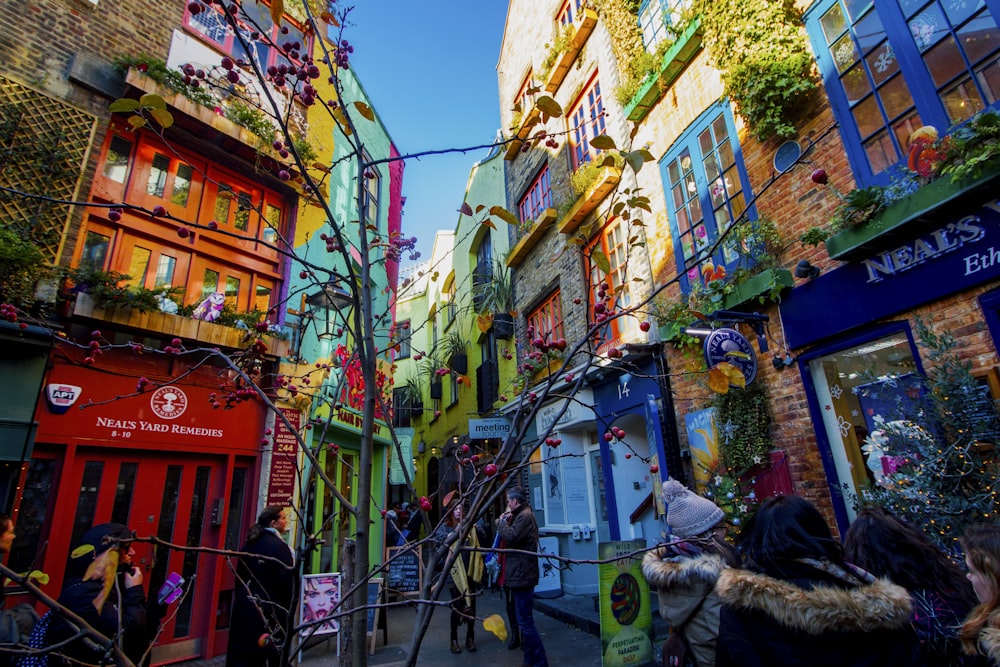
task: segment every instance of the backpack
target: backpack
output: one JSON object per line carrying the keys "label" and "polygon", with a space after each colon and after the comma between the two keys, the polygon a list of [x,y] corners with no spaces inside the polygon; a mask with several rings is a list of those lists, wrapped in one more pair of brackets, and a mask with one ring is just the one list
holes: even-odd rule
{"label": "backpack", "polygon": [[663,652],[662,663],[663,667],[688,667],[693,665],[693,661],[688,655],[688,648],[687,643],[683,636],[682,632],[672,627],[670,633],[663,645]]}

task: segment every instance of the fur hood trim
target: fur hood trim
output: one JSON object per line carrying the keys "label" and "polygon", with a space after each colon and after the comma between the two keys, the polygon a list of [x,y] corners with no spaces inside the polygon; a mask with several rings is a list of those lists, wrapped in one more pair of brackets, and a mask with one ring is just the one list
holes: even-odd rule
{"label": "fur hood trim", "polygon": [[671,556],[668,545],[664,545],[659,548],[646,553],[642,562],[642,570],[645,577],[650,584],[661,590],[667,590],[677,587],[690,586],[697,583],[714,585],[723,569],[727,567],[722,558],[715,554],[701,554],[689,557],[683,556]]}
{"label": "fur hood trim", "polygon": [[1000,664],[1000,629],[988,627],[984,627],[979,634],[979,645],[989,658],[992,664]]}
{"label": "fur hood trim", "polygon": [[723,604],[737,609],[761,612],[783,626],[815,636],[828,632],[845,631],[859,631],[864,632],[881,629],[900,629],[909,622],[913,603],[907,590],[884,579],[850,589],[819,585],[811,590],[803,589],[789,582],[745,570],[729,569],[721,573],[716,590]]}

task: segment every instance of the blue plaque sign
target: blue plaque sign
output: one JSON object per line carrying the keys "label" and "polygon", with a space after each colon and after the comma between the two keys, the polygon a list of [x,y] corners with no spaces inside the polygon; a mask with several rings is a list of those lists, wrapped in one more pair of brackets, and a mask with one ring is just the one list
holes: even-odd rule
{"label": "blue plaque sign", "polygon": [[704,342],[704,354],[707,366],[711,368],[724,360],[742,371],[746,381],[746,385],[750,385],[755,379],[757,372],[757,360],[755,352],[749,341],[736,330],[729,328],[721,328],[712,331],[706,338]]}

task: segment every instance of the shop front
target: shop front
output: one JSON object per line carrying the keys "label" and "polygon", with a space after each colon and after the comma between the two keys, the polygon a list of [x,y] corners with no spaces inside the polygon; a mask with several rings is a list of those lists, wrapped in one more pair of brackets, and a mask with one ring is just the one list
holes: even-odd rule
{"label": "shop front", "polygon": [[[55,598],[61,590],[69,549],[91,525],[111,521],[128,525],[140,538],[153,537],[178,546],[239,549],[256,511],[260,448],[265,428],[266,408],[252,398],[230,408],[213,407],[226,369],[207,365],[181,370],[177,359],[122,350],[107,352],[89,366],[78,351],[61,347],[55,351],[35,413],[38,426],[35,449],[19,496],[17,538],[8,563],[16,571],[39,569],[51,576],[45,591]],[[187,592],[177,606],[161,614],[151,607],[150,615],[164,624],[151,656],[154,664],[217,656],[225,652],[231,599],[235,584],[231,569],[220,556],[137,542],[135,562],[143,571],[147,597],[153,599],[171,572],[183,576]],[[138,390],[142,376],[149,383]]]}
{"label": "shop front", "polygon": [[923,390],[924,365],[915,331],[917,318],[934,323],[937,329],[954,334],[961,357],[970,361],[986,383],[996,363],[996,332],[1000,330],[997,308],[1000,298],[994,288],[1000,279],[1000,201],[989,201],[977,206],[952,211],[943,217],[909,226],[906,237],[894,237],[889,248],[873,248],[870,252],[795,288],[779,307],[788,347],[795,350],[838,526],[842,532],[854,517],[857,499],[887,472],[880,453],[865,439],[887,421],[914,420]]}

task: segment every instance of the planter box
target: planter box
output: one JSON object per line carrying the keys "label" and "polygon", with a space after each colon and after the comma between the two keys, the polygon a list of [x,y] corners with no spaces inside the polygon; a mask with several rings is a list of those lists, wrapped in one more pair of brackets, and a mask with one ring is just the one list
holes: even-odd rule
{"label": "planter box", "polygon": [[965,180],[955,183],[947,175],[923,187],[905,199],[895,203],[866,224],[845,230],[827,239],[826,244],[827,252],[831,258],[842,261],[858,261],[898,245],[901,240],[914,238],[922,230],[931,228],[944,221],[953,221],[981,205],[989,196],[995,196],[995,188],[1000,182],[1000,169],[989,172],[978,178]]}
{"label": "planter box", "polygon": [[583,221],[603,200],[619,182],[621,173],[619,169],[612,167],[604,167],[593,184],[578,199],[559,223],[558,227],[560,233],[569,234],[576,230]]}
{"label": "planter box", "polygon": [[669,88],[692,61],[701,49],[703,34],[700,17],[693,20],[664,55],[658,73],[647,78],[636,94],[623,110],[627,119],[633,121],[641,121],[661,98],[664,91]]}
{"label": "planter box", "polygon": [[794,284],[794,280],[790,271],[786,269],[768,269],[750,278],[742,283],[729,295],[724,299],[721,309],[725,310],[732,309],[764,295],[771,289],[772,285],[780,285],[784,288],[791,288]]}
{"label": "planter box", "polygon": [[528,112],[514,136],[507,146],[504,159],[509,161],[515,159],[523,143],[528,137],[533,126],[537,124],[541,114],[540,110],[536,107],[532,107]]}
{"label": "planter box", "polygon": [[466,375],[468,372],[468,356],[465,354],[454,354],[450,360],[450,368],[457,373],[461,375]]}
{"label": "planter box", "polygon": [[500,340],[508,340],[512,338],[514,334],[514,318],[508,313],[496,313],[493,317],[493,329],[495,337]]}
{"label": "planter box", "polygon": [[577,20],[574,24],[575,32],[567,50],[561,54],[553,65],[545,84],[545,91],[552,94],[558,91],[559,87],[577,58],[580,51],[583,47],[597,23],[597,14],[595,10],[590,8],[584,8],[578,15]]}
{"label": "planter box", "polygon": [[520,264],[527,256],[530,250],[536,245],[547,230],[555,221],[558,214],[555,208],[548,208],[542,214],[529,231],[521,237],[511,250],[506,261],[507,267],[514,267]]}
{"label": "planter box", "polygon": [[434,399],[441,400],[443,393],[443,386],[442,382],[439,381],[435,382],[430,382],[430,397],[433,401]]}

